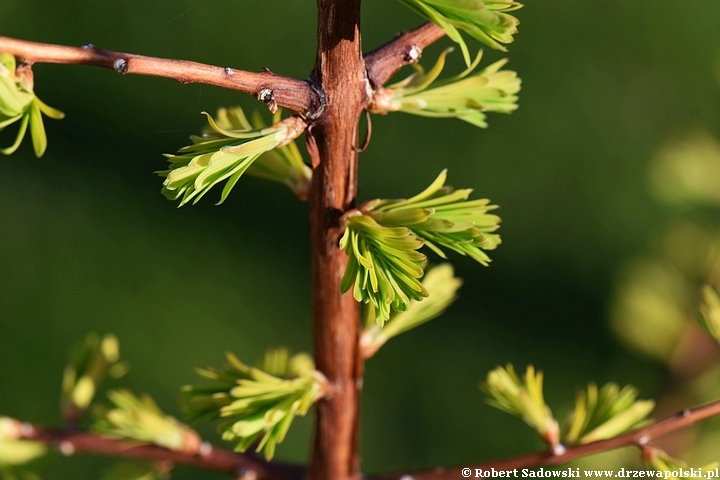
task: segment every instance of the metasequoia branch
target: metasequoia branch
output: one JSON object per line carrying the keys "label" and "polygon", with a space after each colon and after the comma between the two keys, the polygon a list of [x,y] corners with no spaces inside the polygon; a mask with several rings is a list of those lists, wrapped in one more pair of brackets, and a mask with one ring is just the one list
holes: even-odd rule
{"label": "metasequoia branch", "polygon": [[375,88],[381,87],[403,66],[417,62],[425,48],[443,37],[446,33],[439,27],[432,23],[427,23],[413,30],[398,34],[395,39],[374,51],[364,56],[369,79]]}
{"label": "metasequoia branch", "polygon": [[[41,43],[0,36],[0,52],[10,53],[27,63],[47,63],[88,65],[111,69],[121,74],[130,74],[168,78],[184,84],[199,83],[247,93],[266,103],[272,111],[278,105],[312,120],[316,119],[325,108],[325,100],[322,93],[307,82],[274,74],[269,71],[251,72],[225,67],[213,66],[196,62],[153,57],[98,49],[92,45],[73,47]],[[402,33],[384,46],[366,55],[365,60],[370,81],[377,87],[382,86],[403,66],[417,62],[425,48],[444,36],[444,30],[431,23],[427,23],[414,30]]]}
{"label": "metasequoia branch", "polygon": [[111,69],[121,74],[133,74],[169,78],[184,84],[193,83],[200,83],[251,94],[268,105],[272,111],[278,105],[311,119],[319,115],[324,107],[322,95],[307,82],[274,74],[269,71],[251,72],[208,65],[190,61],[160,58],[103,50],[90,45],[79,47],[60,46],[21,40],[0,36],[0,52],[7,52],[28,63],[47,63],[88,65]]}
{"label": "metasequoia branch", "polygon": [[64,454],[84,453],[115,457],[122,457],[167,462],[199,468],[205,470],[226,473],[242,480],[248,479],[263,480],[299,480],[304,478],[306,470],[304,467],[274,462],[270,463],[250,456],[208,446],[202,446],[197,454],[185,453],[154,445],[140,445],[127,441],[111,439],[87,432],[50,429],[23,423],[21,430],[20,439],[36,441],[55,446]]}
{"label": "metasequoia branch", "polygon": [[[303,466],[263,461],[254,457],[212,447],[200,449],[200,453],[188,454],[153,445],[137,445],[121,440],[110,439],[86,432],[75,432],[45,428],[24,423],[17,437],[56,446],[64,454],[83,453],[169,462],[237,476],[241,480],[252,478],[256,480],[301,480],[306,478],[307,469]],[[563,464],[577,458],[630,446],[644,447],[655,438],[692,425],[703,420],[720,415],[720,400],[697,408],[683,410],[649,426],[615,438],[567,448],[564,453],[557,456],[547,451],[500,460],[452,468],[437,468],[431,471],[365,476],[369,480],[456,480],[463,477],[462,468],[470,468],[474,479],[477,470],[510,470]]]}
{"label": "metasequoia branch", "polygon": [[500,460],[446,469],[440,468],[431,471],[372,476],[370,480],[455,480],[463,478],[462,471],[464,467],[472,470],[471,477],[475,478],[477,470],[487,471],[492,469],[499,470],[510,470],[563,464],[577,458],[630,446],[636,446],[642,449],[652,440],[657,437],[694,424],[699,421],[720,415],[720,400],[694,409],[687,409],[669,416],[664,419],[649,426],[615,438],[567,448],[565,452],[559,455],[555,455],[549,452],[542,452]]}

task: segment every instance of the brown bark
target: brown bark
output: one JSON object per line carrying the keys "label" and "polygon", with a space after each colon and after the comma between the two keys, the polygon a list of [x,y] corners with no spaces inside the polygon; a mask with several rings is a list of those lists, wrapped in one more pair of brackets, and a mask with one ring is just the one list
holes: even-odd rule
{"label": "brown bark", "polygon": [[18,423],[18,431],[17,438],[45,443],[56,446],[63,454],[86,453],[122,458],[132,458],[158,461],[189,466],[205,470],[225,473],[242,478],[254,478],[258,480],[304,480],[306,469],[301,466],[275,462],[270,463],[248,454],[241,454],[203,444],[196,453],[176,451],[154,445],[146,445],[120,440],[107,438],[88,432],[51,429],[29,424]]}
{"label": "brown bark", "polygon": [[365,59],[369,78],[374,88],[378,88],[385,84],[401,67],[418,61],[424,49],[444,36],[445,32],[439,27],[432,23],[427,23],[415,29],[398,34],[394,40],[366,55]]}
{"label": "brown bark", "polygon": [[[276,104],[302,114],[312,123],[307,133],[308,150],[311,154],[314,172],[310,193],[315,354],[317,367],[329,381],[328,393],[317,405],[317,422],[311,463],[307,473],[303,467],[278,463],[268,463],[250,456],[212,448],[201,453],[182,453],[151,445],[129,446],[126,442],[104,438],[85,432],[70,432],[25,425],[17,437],[59,446],[64,453],[83,452],[114,456],[152,459],[261,479],[360,480],[359,443],[359,412],[363,365],[359,344],[360,323],[358,305],[350,294],[340,295],[340,283],[348,258],[337,246],[342,232],[340,216],[355,205],[357,181],[357,123],[372,94],[372,87],[379,88],[402,66],[416,61],[424,48],[445,34],[439,27],[429,24],[399,35],[393,41],[362,58],[359,24],[361,0],[318,0],[318,49],[312,84],[275,75],[269,72],[253,73],[178,60],[161,59],[81,47],[65,47],[0,37],[0,51],[9,52],[29,62],[83,64],[111,68],[118,72],[171,78],[184,83],[197,82],[254,94],[271,107]],[[508,459],[472,465],[464,468],[502,470],[560,464],[579,457],[633,445],[645,450],[652,439],[710,417],[720,415],[720,400],[693,410],[685,410],[645,428],[611,439],[568,448],[562,453],[541,452]],[[428,471],[371,476],[372,480],[398,480],[408,476],[416,480],[440,480],[461,478],[462,467]]]}
{"label": "brown bark", "polygon": [[318,48],[315,68],[312,78],[326,95],[327,109],[308,132],[308,147],[311,154],[314,171],[310,197],[314,301],[314,337],[317,368],[325,375],[331,386],[328,395],[317,404],[317,423],[309,476],[310,480],[356,480],[360,478],[358,446],[359,437],[358,426],[363,364],[359,350],[359,308],[351,294],[340,295],[340,282],[348,259],[338,246],[342,231],[339,222],[341,214],[355,205],[357,158],[357,126],[360,114],[368,99],[368,86],[362,53],[359,28],[360,0],[318,0]]}
{"label": "brown bark", "polygon": [[[206,470],[236,474],[243,478],[254,478],[258,480],[306,480],[306,470],[303,466],[274,462],[268,463],[251,455],[235,453],[212,447],[201,447],[197,453],[184,453],[153,445],[133,445],[124,441],[105,438],[93,433],[49,429],[27,423],[16,422],[16,432],[9,437],[36,441],[57,446],[64,454],[87,453],[117,457],[139,458],[186,465]],[[645,453],[651,453],[654,448],[650,442],[656,438],[691,426],[700,421],[720,415],[720,400],[699,407],[680,411],[644,428],[610,439],[567,448],[564,453],[556,454],[547,451],[459,467],[438,468],[428,471],[411,472],[366,476],[367,480],[401,480],[408,477],[414,480],[453,480],[462,477],[462,468],[471,468],[473,477],[476,470],[509,470],[562,464],[581,457],[635,445]]]}
{"label": "brown bark", "polygon": [[474,477],[476,470],[488,471],[493,468],[497,470],[508,470],[559,465],[569,462],[573,459],[630,446],[635,446],[643,451],[652,450],[651,441],[657,437],[691,426],[700,421],[720,415],[720,400],[699,407],[680,411],[644,428],[613,438],[577,446],[569,447],[562,453],[556,454],[546,451],[521,456],[452,468],[439,468],[431,471],[398,473],[390,475],[383,475],[371,476],[369,480],[400,480],[409,477],[415,480],[454,480],[463,477],[462,470],[470,468]]}
{"label": "brown bark", "polygon": [[29,63],[51,63],[88,65],[111,69],[121,74],[132,74],[154,76],[173,79],[183,84],[200,83],[251,94],[268,105],[271,110],[278,105],[312,119],[321,111],[322,105],[317,94],[307,82],[274,74],[269,71],[257,72],[249,72],[228,67],[219,67],[183,60],[166,59],[98,49],[91,45],[83,47],[73,47],[47,44],[21,40],[0,36],[0,52],[8,52]]}

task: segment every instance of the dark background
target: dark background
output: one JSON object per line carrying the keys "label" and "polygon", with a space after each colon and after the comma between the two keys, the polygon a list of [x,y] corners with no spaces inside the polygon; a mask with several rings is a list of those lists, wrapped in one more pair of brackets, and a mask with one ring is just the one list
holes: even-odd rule
{"label": "dark background", "polygon": [[[720,93],[716,74],[720,67],[720,4],[717,0],[551,1],[530,3],[517,14],[522,24],[508,55],[523,81],[519,110],[510,116],[491,114],[487,131],[453,120],[433,120],[400,114],[374,118],[372,142],[360,162],[360,200],[415,195],[448,166],[451,185],[470,188],[501,206],[503,243],[488,269],[456,255],[451,260],[465,282],[460,299],[445,316],[388,344],[367,366],[362,413],[362,455],[367,472],[461,464],[536,450],[542,446],[520,421],[486,406],[477,385],[496,364],[535,365],[546,372],[546,398],[561,419],[570,407],[575,388],[591,380],[636,384],[646,398],[655,395],[665,379],[664,367],[626,350],[614,337],[607,322],[617,271],[627,259],[644,252],[670,212],[649,194],[648,161],[666,141],[698,127],[720,133]],[[192,367],[221,364],[227,350],[252,363],[268,346],[286,345],[296,350],[311,350],[310,264],[306,207],[281,186],[245,177],[222,207],[213,206],[218,190],[196,205],[179,208],[159,194],[162,180],[151,173],[166,166],[162,153],[174,152],[205,124],[199,112],[237,103],[249,109],[263,107],[248,96],[199,85],[184,86],[168,80],[118,75],[106,70],[77,66],[38,65],[35,70],[37,96],[68,115],[62,122],[46,121],[50,149],[42,160],[33,158],[29,141],[12,157],[0,158],[0,414],[57,425],[60,376],[69,348],[88,331],[116,333],[133,371],[121,382],[138,392],[150,392],[165,410],[178,415],[177,388],[195,380]],[[315,5],[311,1],[98,1],[1,0],[0,35],[72,46],[93,43],[100,48],[177,58],[306,78],[314,61]],[[367,0],[363,7],[363,43],[367,51],[423,21],[397,2]],[[96,478],[112,461],[77,457],[45,466],[39,471],[45,479]],[[278,450],[278,459],[305,461],[313,422],[301,418]],[[446,40],[425,51],[424,64],[432,64]],[[178,468],[177,479],[217,477]],[[454,73],[463,67],[457,53],[447,70]],[[486,62],[505,56],[486,48]],[[12,142],[10,131],[1,133],[2,146]]]}

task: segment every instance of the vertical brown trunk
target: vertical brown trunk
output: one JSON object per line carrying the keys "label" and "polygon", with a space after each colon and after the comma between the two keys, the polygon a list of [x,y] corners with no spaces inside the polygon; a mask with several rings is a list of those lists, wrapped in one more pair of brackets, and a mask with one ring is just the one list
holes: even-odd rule
{"label": "vertical brown trunk", "polygon": [[347,261],[346,255],[337,246],[342,233],[339,223],[340,215],[355,204],[357,157],[357,122],[366,100],[366,73],[362,56],[359,27],[360,13],[360,0],[318,0],[318,50],[313,79],[326,94],[327,108],[323,116],[314,124],[308,137],[308,144],[313,162],[314,172],[310,198],[313,269],[315,357],[318,369],[326,376],[332,386],[330,394],[317,405],[317,423],[309,476],[310,480],[356,480],[360,479],[358,445],[359,406],[363,364],[358,349],[359,327],[359,307],[350,294],[340,295],[340,283]]}

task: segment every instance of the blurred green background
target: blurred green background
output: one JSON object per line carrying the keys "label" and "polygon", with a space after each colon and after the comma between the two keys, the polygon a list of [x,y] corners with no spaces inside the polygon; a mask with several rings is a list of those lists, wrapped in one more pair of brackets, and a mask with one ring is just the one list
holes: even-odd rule
{"label": "blurred green background", "polygon": [[[626,261],[648,251],[668,218],[684,214],[655,201],[648,188],[648,164],[666,142],[698,129],[720,135],[720,1],[652,0],[533,1],[517,14],[522,24],[508,55],[523,81],[519,110],[510,116],[490,115],[486,131],[455,120],[433,120],[400,114],[373,118],[373,141],[360,160],[360,199],[409,196],[421,190],[446,166],[455,187],[471,187],[501,206],[503,243],[488,269],[454,255],[452,260],[464,282],[460,300],[441,318],[392,342],[367,364],[362,413],[363,468],[369,472],[463,464],[541,449],[541,444],[520,421],[486,406],[476,384],[497,364],[535,365],[546,372],[546,398],[560,417],[569,410],[575,389],[588,381],[634,383],[645,397],[656,395],[668,380],[667,367],[620,345],[608,323],[617,274]],[[178,415],[178,386],[195,381],[192,367],[220,364],[229,349],[251,363],[269,346],[286,345],[295,350],[311,350],[310,269],[307,210],[284,187],[245,177],[222,207],[213,206],[219,190],[197,205],[179,209],[160,194],[161,179],[151,174],[167,165],[161,154],[174,152],[205,124],[199,112],[237,103],[249,109],[261,106],[248,96],[199,85],[184,86],[167,80],[128,76],[90,67],[39,65],[34,69],[38,97],[68,114],[63,122],[47,121],[49,148],[45,158],[35,160],[28,141],[18,154],[0,161],[0,414],[57,425],[60,377],[69,348],[88,331],[117,333],[123,357],[134,366],[122,384],[153,395],[165,410]],[[177,58],[306,78],[314,61],[315,2],[196,0],[173,1],[1,0],[0,35],[67,45],[94,44],[100,48]],[[363,6],[363,44],[368,51],[422,20],[395,1],[367,0]],[[99,478],[111,460],[78,456],[39,468],[45,479]],[[305,461],[313,421],[300,419],[276,455],[283,460]],[[179,467],[176,479],[223,478]],[[424,52],[428,65],[448,43],[446,39]],[[451,73],[463,67],[457,53],[448,68]],[[486,62],[505,56],[486,50]],[[2,132],[1,145],[11,143],[11,132]]]}

